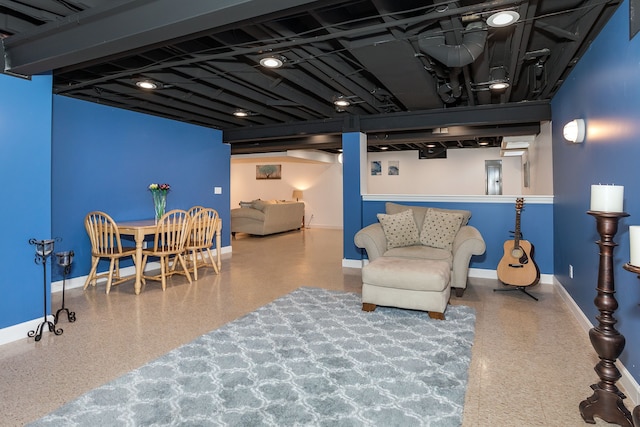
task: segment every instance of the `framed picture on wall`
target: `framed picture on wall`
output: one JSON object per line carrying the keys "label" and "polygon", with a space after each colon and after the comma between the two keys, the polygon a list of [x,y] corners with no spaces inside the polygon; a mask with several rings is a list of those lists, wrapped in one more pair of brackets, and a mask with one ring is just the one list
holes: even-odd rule
{"label": "framed picture on wall", "polygon": [[380,161],[371,161],[371,175],[374,176],[378,175],[382,175],[382,162]]}
{"label": "framed picture on wall", "polygon": [[281,179],[281,165],[256,165],[256,179]]}
{"label": "framed picture on wall", "polygon": [[390,160],[392,161],[388,161],[388,172],[387,170],[388,175],[399,175],[399,161],[397,160]]}

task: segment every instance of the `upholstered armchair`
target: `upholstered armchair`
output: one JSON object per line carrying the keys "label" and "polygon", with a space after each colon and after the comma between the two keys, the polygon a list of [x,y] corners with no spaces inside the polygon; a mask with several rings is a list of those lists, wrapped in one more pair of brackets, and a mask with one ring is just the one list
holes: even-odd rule
{"label": "upholstered armchair", "polygon": [[[391,257],[447,261],[451,269],[451,280],[450,284],[458,297],[462,296],[467,286],[468,273],[471,257],[475,255],[482,255],[485,251],[486,245],[479,231],[474,226],[466,225],[471,215],[470,211],[441,209],[386,203],[386,215],[394,215],[410,209],[413,214],[417,230],[421,232],[420,241],[406,246],[388,245],[387,235],[381,223],[374,223],[362,229],[355,235],[354,240],[357,247],[365,249],[370,262],[380,257]],[[430,233],[439,233],[438,225],[425,224],[425,218],[429,210],[444,214],[454,214],[461,217],[460,226],[456,231],[446,231],[452,236],[452,240],[430,246],[421,242],[442,241],[437,240],[438,236],[424,236]]]}

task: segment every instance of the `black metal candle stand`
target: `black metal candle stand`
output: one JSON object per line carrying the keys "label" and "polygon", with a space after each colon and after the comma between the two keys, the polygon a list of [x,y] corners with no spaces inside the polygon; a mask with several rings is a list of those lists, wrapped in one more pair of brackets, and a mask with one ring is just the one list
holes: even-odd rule
{"label": "black metal candle stand", "polygon": [[[640,427],[640,405],[639,405],[634,408],[632,415],[633,423],[634,427]],[[629,262],[622,267],[626,270],[636,274],[640,280],[640,267],[632,265]]]}
{"label": "black metal candle stand", "polygon": [[600,250],[597,293],[594,303],[599,312],[597,325],[589,331],[590,340],[600,360],[594,369],[600,378],[599,383],[591,385],[594,393],[579,404],[579,408],[582,418],[586,423],[595,424],[594,415],[607,422],[617,424],[621,426],[632,426],[632,416],[630,412],[625,406],[623,400],[626,396],[619,390],[615,383],[622,377],[614,362],[623,351],[625,344],[625,337],[616,330],[614,314],[618,306],[615,294],[613,267],[613,250],[617,245],[612,239],[617,234],[619,218],[630,216],[624,212],[611,212],[589,211],[587,213],[595,217],[597,229],[600,239],[597,243]]}
{"label": "black metal candle stand", "polygon": [[56,329],[55,324],[47,319],[47,279],[46,266],[47,260],[53,251],[54,244],[54,240],[44,240],[30,239],[29,243],[36,246],[36,250],[35,263],[43,266],[43,322],[40,323],[36,329],[28,332],[28,337],[35,337],[35,341],[39,341],[42,337],[45,327],[56,335],[60,335],[63,333],[63,329]]}
{"label": "black metal candle stand", "polygon": [[57,310],[57,311],[54,317],[54,323],[57,325],[60,319],[60,315],[62,312],[66,312],[68,322],[76,322],[76,313],[72,311],[65,307],[65,296],[66,278],[69,274],[71,269],[71,264],[73,260],[74,255],[74,251],[68,251],[66,252],[60,252],[56,253],[57,262],[59,266],[63,267],[63,278],[62,297],[62,301],[61,308]]}

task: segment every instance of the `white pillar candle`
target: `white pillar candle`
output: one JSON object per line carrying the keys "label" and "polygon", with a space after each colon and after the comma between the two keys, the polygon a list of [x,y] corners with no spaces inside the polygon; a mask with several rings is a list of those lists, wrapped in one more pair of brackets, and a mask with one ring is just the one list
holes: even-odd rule
{"label": "white pillar candle", "polygon": [[634,266],[640,267],[640,226],[636,225],[636,226],[629,226],[630,246],[630,264]]}
{"label": "white pillar candle", "polygon": [[594,211],[609,212],[623,212],[623,206],[624,188],[623,186],[609,185],[591,185],[591,201],[590,210]]}

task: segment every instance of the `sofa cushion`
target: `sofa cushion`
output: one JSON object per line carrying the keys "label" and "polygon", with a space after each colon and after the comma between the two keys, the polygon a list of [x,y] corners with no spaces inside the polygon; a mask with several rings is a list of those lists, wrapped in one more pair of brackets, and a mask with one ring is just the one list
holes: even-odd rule
{"label": "sofa cushion", "polygon": [[459,213],[463,216],[462,226],[467,225],[468,222],[471,216],[471,212],[467,210],[462,210],[446,209],[429,207],[417,206],[403,205],[390,202],[385,203],[386,214],[395,214],[409,209],[413,210],[415,220],[418,230],[422,230],[424,220],[426,213],[429,209],[437,211]]}
{"label": "sofa cushion", "polygon": [[407,210],[393,215],[379,214],[377,216],[382,226],[387,242],[387,249],[415,245],[420,243],[419,238],[419,233],[411,210]]}
{"label": "sofa cushion", "polygon": [[415,259],[388,257],[382,257],[375,260],[362,268],[362,279],[364,284],[393,288],[404,290],[425,291],[443,292],[450,283],[450,268],[448,263],[442,261]]}
{"label": "sofa cushion", "polygon": [[231,210],[231,218],[246,218],[253,219],[257,221],[264,221],[266,215],[261,211],[256,209],[250,208],[237,208]]}
{"label": "sofa cushion", "polygon": [[265,200],[257,199],[252,202],[252,207],[257,210],[264,211],[265,207],[269,205],[273,204],[276,202],[269,200]]}
{"label": "sofa cushion", "polygon": [[462,214],[455,212],[446,212],[441,210],[429,209],[426,213],[420,235],[420,241],[423,245],[452,251],[452,245],[456,235],[462,224],[463,218]]}
{"label": "sofa cushion", "polygon": [[383,255],[385,257],[409,258],[422,259],[428,259],[448,262],[451,268],[453,258],[452,253],[446,250],[422,245],[413,245],[415,246],[410,246],[394,248],[386,251]]}

